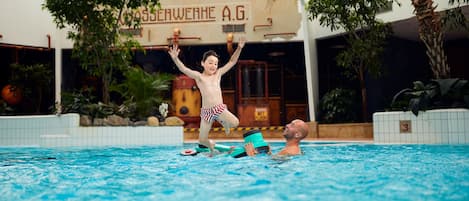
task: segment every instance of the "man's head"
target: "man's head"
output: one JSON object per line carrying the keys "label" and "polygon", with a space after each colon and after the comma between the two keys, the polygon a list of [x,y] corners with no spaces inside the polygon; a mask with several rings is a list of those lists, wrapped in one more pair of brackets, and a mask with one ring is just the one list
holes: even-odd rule
{"label": "man's head", "polygon": [[284,129],[283,135],[287,140],[292,139],[296,139],[299,141],[303,139],[308,135],[309,129],[308,125],[302,120],[298,119],[295,119],[290,123],[285,126],[285,131]]}

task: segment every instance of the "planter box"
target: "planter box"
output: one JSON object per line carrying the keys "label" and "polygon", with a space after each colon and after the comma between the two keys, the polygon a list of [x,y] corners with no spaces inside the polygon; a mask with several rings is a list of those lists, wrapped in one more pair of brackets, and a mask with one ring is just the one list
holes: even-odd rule
{"label": "planter box", "polygon": [[44,115],[22,116],[0,116],[0,146],[33,146],[50,147],[73,146],[133,146],[156,145],[183,145],[183,126],[172,126],[152,127],[148,126],[130,127],[126,126],[106,127],[83,127],[79,126],[79,114],[64,114],[62,115]]}
{"label": "planter box", "polygon": [[417,117],[412,112],[381,112],[373,114],[374,134],[374,143],[398,143],[421,144],[469,144],[469,109],[439,109],[437,110],[420,111]]}
{"label": "planter box", "polygon": [[351,139],[364,138],[368,138],[372,139],[373,137],[373,124],[371,123],[344,123],[340,124],[319,124],[318,127],[318,138],[344,138]]}

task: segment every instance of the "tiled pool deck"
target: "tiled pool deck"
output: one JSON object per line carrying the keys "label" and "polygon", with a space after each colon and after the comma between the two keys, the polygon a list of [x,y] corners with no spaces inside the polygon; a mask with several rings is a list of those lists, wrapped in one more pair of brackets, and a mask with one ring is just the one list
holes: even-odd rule
{"label": "tiled pool deck", "polygon": [[[79,114],[64,114],[59,116],[55,115],[9,116],[0,116],[0,146],[31,146],[50,147],[73,146],[131,146],[154,145],[181,145],[186,142],[196,142],[198,137],[198,129],[185,129],[181,126],[170,126],[152,127],[148,126],[130,127],[87,127],[79,126]],[[451,109],[449,110],[435,110],[423,112],[416,116],[409,112],[391,112],[375,113],[373,117],[372,132],[368,135],[357,135],[346,138],[322,138],[317,132],[315,136],[310,136],[305,140],[312,141],[352,141],[369,142],[380,144],[469,144],[469,109]],[[243,141],[243,134],[249,129],[239,128],[226,135],[223,130],[212,129],[209,137],[218,141]],[[282,135],[283,127],[272,127],[260,130],[267,141],[284,141]],[[312,127],[318,128],[317,123],[310,123]]]}
{"label": "tiled pool deck", "polygon": [[121,145],[125,146],[140,145],[181,145],[183,142],[183,126],[150,127],[146,126],[138,127],[85,127],[79,126],[79,114],[64,114],[59,116],[52,115],[16,116],[0,117],[0,146],[38,146],[47,147],[70,146],[117,146]]}

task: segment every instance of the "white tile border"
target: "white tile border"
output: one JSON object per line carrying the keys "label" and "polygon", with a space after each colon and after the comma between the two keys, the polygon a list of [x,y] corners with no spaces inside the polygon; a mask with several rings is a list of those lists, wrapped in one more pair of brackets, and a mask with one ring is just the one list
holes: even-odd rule
{"label": "white tile border", "polygon": [[50,147],[73,146],[133,146],[156,145],[182,145],[184,133],[182,126],[172,126],[152,127],[148,126],[130,127],[83,127],[79,126],[79,114],[64,114],[62,115],[42,115],[20,116],[0,116],[0,146],[31,146]]}
{"label": "white tile border", "polygon": [[[411,111],[401,112],[379,112],[373,114],[374,140],[375,143],[384,144],[390,143],[405,144],[469,144],[469,109],[438,109],[436,110],[420,111],[417,117]],[[410,133],[400,133],[399,126],[399,122],[402,120],[410,120],[412,129]]]}

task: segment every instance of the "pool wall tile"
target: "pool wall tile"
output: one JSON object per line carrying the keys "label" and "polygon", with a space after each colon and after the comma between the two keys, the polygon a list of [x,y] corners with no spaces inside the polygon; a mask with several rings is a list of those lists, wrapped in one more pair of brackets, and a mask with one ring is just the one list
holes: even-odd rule
{"label": "pool wall tile", "polygon": [[[403,144],[403,143],[412,144],[469,144],[469,109],[440,109],[436,110],[420,111],[417,117],[410,112],[381,112],[373,114],[373,125],[374,143]],[[400,121],[404,120],[411,121],[411,133],[400,133]]]}
{"label": "pool wall tile", "polygon": [[152,127],[148,126],[130,127],[83,127],[79,126],[79,114],[65,114],[60,116],[54,115],[14,116],[4,116],[0,117],[0,146],[38,146],[49,147],[72,146],[131,146],[154,145],[183,145],[183,126],[172,126]]}

